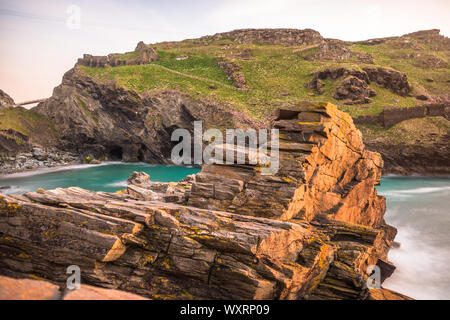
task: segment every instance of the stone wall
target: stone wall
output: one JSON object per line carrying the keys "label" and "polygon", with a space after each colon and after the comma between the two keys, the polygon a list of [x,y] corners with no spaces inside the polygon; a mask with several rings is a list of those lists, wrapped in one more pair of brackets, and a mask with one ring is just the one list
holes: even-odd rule
{"label": "stone wall", "polygon": [[158,55],[155,49],[151,48],[146,45],[142,41],[138,43],[138,44],[135,50],[139,56],[133,59],[125,59],[120,56],[122,55],[114,54],[110,54],[106,56],[93,56],[89,54],[84,54],[82,58],[78,59],[77,65],[78,64],[91,67],[105,67],[109,66],[112,67],[126,65],[141,65],[150,63],[158,59]]}
{"label": "stone wall", "polygon": [[403,108],[395,107],[385,108],[381,113],[377,115],[373,115],[361,116],[353,120],[357,124],[361,124],[380,125],[385,128],[389,128],[396,124],[405,120],[416,118],[422,118],[428,116],[440,116],[444,117],[450,121],[450,104],[446,103],[434,103],[420,106],[412,107],[407,107]]}

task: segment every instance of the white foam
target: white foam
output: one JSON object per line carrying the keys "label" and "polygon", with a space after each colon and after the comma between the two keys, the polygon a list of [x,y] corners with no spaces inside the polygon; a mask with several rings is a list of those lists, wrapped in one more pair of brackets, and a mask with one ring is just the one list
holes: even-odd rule
{"label": "white foam", "polygon": [[112,187],[127,187],[128,183],[127,185],[127,180],[123,180],[123,181],[114,182],[109,184],[107,184],[107,186]]}
{"label": "white foam", "polygon": [[406,197],[412,195],[423,194],[441,192],[446,191],[450,191],[450,186],[446,186],[442,187],[424,187],[412,189],[400,190],[380,191],[379,193],[380,195],[395,196],[402,196]]}
{"label": "white foam", "polygon": [[82,164],[61,166],[41,168],[30,170],[9,174],[0,175],[0,179],[18,178],[23,177],[38,175],[52,172],[56,172],[72,170],[79,169],[89,169],[87,168],[102,166],[114,164],[122,164],[123,162],[106,161],[99,164]]}
{"label": "white foam", "polygon": [[395,240],[401,243],[400,249],[392,249],[389,253],[389,259],[397,268],[393,275],[384,282],[383,287],[397,291],[417,299],[450,299],[450,277],[448,274],[448,266],[450,262],[450,253],[448,248],[436,247],[429,244],[420,239],[420,232],[412,228],[402,227],[399,232]]}

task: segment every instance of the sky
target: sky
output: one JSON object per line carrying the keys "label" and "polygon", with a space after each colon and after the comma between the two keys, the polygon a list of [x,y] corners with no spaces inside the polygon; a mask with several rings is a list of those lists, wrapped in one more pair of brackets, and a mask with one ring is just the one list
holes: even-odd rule
{"label": "sky", "polygon": [[345,40],[363,40],[380,37],[401,35],[420,30],[438,28],[444,36],[450,36],[450,0],[347,0],[296,0],[163,0],[92,1],[84,0],[0,0],[0,88],[11,96],[16,102],[49,97],[54,87],[60,84],[63,74],[73,67],[79,57],[86,53],[101,55],[132,51],[140,40],[146,43],[182,40],[242,28],[309,28],[319,31],[324,37]]}

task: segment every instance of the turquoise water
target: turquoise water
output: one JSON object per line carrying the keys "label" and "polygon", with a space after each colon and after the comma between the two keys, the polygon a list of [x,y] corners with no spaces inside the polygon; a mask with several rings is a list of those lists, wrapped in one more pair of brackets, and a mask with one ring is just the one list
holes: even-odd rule
{"label": "turquoise water", "polygon": [[[398,234],[395,240],[401,243],[401,247],[390,251],[389,258],[397,267],[396,273],[384,283],[384,287],[401,292],[417,299],[450,299],[450,274],[447,269],[450,264],[450,178],[422,178],[384,177],[378,189],[379,193],[387,198],[387,209],[385,218],[388,223],[398,228]],[[8,177],[0,176],[0,186],[12,186],[12,189],[2,190],[3,193],[21,193],[29,191],[34,191],[41,187],[47,189],[62,187],[76,186],[91,190],[112,192],[125,188],[128,176],[134,171],[143,171],[148,173],[153,181],[161,181],[165,182],[182,180],[186,175],[197,173],[200,169],[196,168],[161,165],[150,165],[142,163],[108,163],[103,165],[83,165],[66,168],[44,170],[17,174]]]}
{"label": "turquoise water", "polygon": [[398,249],[390,249],[389,258],[398,268],[391,277],[384,282],[384,287],[403,293],[417,299],[450,299],[450,274],[448,268],[450,264],[450,178],[428,178],[384,177],[378,190],[380,194],[387,198],[387,210],[385,216],[386,222],[396,227],[398,231],[396,239],[402,246]]}
{"label": "turquoise water", "polygon": [[200,168],[163,165],[150,165],[143,163],[109,163],[102,165],[83,165],[57,169],[45,170],[23,173],[7,176],[0,176],[0,186],[10,186],[12,187],[1,191],[4,193],[22,193],[30,191],[34,191],[39,188],[52,189],[59,187],[66,187],[75,186],[90,190],[97,191],[114,192],[126,187],[126,180],[133,171],[143,171],[149,174],[152,181],[167,182],[176,182],[181,180],[188,175],[199,172]]}

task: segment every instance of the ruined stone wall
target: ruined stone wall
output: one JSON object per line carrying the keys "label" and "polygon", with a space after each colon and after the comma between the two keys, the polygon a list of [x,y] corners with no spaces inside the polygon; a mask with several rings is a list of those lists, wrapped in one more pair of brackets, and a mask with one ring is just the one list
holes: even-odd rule
{"label": "ruined stone wall", "polygon": [[120,57],[122,56],[115,54],[110,54],[106,56],[93,56],[89,54],[84,54],[83,58],[79,58],[77,63],[81,65],[92,67],[105,67],[109,66],[112,67],[126,65],[138,65],[147,64],[152,62],[158,59],[158,55],[155,49],[151,48],[146,45],[141,41],[138,44],[135,50],[139,55],[139,57],[134,59],[125,59]]}
{"label": "ruined stone wall", "polygon": [[380,125],[385,128],[389,128],[396,124],[401,122],[405,120],[416,118],[423,118],[427,116],[441,116],[450,119],[450,105],[447,103],[434,103],[420,106],[412,107],[399,108],[397,107],[385,108],[380,114],[376,115],[361,116],[353,120],[357,124],[361,124]]}

